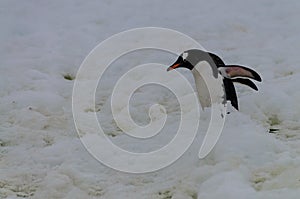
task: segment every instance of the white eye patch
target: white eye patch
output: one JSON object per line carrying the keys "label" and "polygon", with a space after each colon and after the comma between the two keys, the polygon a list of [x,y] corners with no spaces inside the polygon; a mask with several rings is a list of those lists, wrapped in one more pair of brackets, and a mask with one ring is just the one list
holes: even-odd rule
{"label": "white eye patch", "polygon": [[185,51],[182,55],[183,60],[184,60],[188,57],[188,53],[186,52]]}

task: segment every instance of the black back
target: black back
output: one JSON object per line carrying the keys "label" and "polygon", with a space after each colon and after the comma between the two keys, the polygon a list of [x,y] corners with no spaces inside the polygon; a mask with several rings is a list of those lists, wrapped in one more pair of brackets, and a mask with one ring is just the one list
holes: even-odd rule
{"label": "black back", "polygon": [[[223,82],[226,95],[226,100],[228,100],[230,101],[232,106],[237,110],[239,110],[238,105],[238,101],[236,91],[233,83],[232,80],[224,77]],[[210,56],[214,62],[217,67],[217,68],[222,67],[226,67],[226,66],[222,59],[218,56],[212,53],[209,53]]]}

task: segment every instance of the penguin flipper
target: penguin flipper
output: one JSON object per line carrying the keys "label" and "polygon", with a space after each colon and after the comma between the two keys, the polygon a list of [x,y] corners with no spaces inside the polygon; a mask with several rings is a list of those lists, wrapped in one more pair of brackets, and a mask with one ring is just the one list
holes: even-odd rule
{"label": "penguin flipper", "polygon": [[240,77],[247,77],[255,80],[261,82],[262,80],[260,76],[257,72],[252,69],[248,68],[244,66],[238,65],[226,65],[226,70],[225,68],[226,73],[231,80],[231,78]]}
{"label": "penguin flipper", "polygon": [[258,91],[258,88],[257,87],[251,80],[242,78],[236,78],[231,80],[233,81],[232,82],[236,83],[235,82],[246,85],[255,90]]}
{"label": "penguin flipper", "polygon": [[226,97],[227,100],[231,101],[231,105],[237,110],[239,110],[238,105],[238,101],[236,91],[233,83],[231,79],[224,78],[223,81],[225,89]]}

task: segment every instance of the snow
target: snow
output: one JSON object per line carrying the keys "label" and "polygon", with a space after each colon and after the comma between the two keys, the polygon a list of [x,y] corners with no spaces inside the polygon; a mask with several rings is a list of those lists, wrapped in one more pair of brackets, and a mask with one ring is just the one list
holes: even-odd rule
{"label": "snow", "polygon": [[[299,1],[293,0],[286,2],[270,0],[240,1],[236,0],[218,1],[154,1],[85,1],[73,0],[33,1],[1,0],[0,5],[0,139],[0,198],[139,198],[178,199],[249,198],[274,199],[280,198],[297,199],[300,194],[300,122],[300,90],[296,88],[300,82],[299,56],[300,44],[299,12],[300,6]],[[199,160],[197,156],[210,115],[206,112],[201,113],[199,130],[197,138],[187,152],[177,161],[170,166],[161,170],[145,174],[130,174],[118,172],[103,165],[93,158],[80,142],[74,125],[71,108],[73,81],[65,79],[64,76],[74,77],[85,56],[99,43],[114,34],[131,28],[155,26],[175,29],[192,37],[207,49],[221,56],[226,63],[236,63],[249,66],[262,74],[263,82],[258,84],[259,92],[255,92],[244,86],[237,86],[240,106],[240,112],[233,111],[227,116],[223,132],[215,148],[205,159]],[[153,62],[169,65],[175,61],[176,56],[164,52],[152,50],[144,50],[126,55],[115,61],[106,73],[107,78],[102,79],[99,83],[96,95],[96,107],[99,120],[104,126],[105,132],[114,143],[125,149],[137,152],[146,152],[161,148],[173,138],[179,125],[180,114],[178,101],[168,89],[153,85],[140,87],[131,100],[130,114],[137,124],[146,125],[151,121],[147,111],[153,104],[162,104],[168,115],[165,125],[160,134],[150,139],[137,141],[123,134],[112,119],[109,101],[112,87],[122,75],[135,65]],[[180,70],[192,83],[192,77],[190,71]],[[280,129],[272,133],[268,133],[270,128]],[[132,76],[132,81],[138,81],[140,77]]]}

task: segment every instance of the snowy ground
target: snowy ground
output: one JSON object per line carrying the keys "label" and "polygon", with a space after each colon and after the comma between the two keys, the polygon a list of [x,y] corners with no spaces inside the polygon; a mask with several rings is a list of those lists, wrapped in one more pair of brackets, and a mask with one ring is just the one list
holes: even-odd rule
{"label": "snowy ground", "polygon": [[[148,1],[90,1],[72,0],[34,1],[0,0],[0,112],[0,198],[123,198],[176,199],[262,198],[278,198],[298,199],[300,194],[300,94],[298,87],[300,82],[299,53],[300,49],[299,34],[300,2],[296,0],[285,1],[261,0],[244,2],[236,0],[223,1],[165,2],[156,0]],[[251,66],[262,74],[263,83],[258,85],[261,92],[257,93],[238,85],[238,93],[240,101],[240,112],[233,112],[228,116],[223,133],[215,149],[203,160],[198,159],[197,154],[201,141],[196,140],[186,154],[171,166],[157,172],[136,175],[117,172],[97,162],[84,148],[77,136],[72,117],[71,104],[73,81],[65,79],[66,74],[73,78],[83,59],[97,44],[113,34],[132,28],[144,26],[156,26],[170,28],[180,31],[194,38],[207,49],[217,53],[228,63],[238,63]],[[175,56],[151,50],[132,54],[118,60],[108,72],[111,76],[99,86],[98,98],[99,120],[103,122],[111,139],[124,146],[127,139],[116,127],[108,116],[107,101],[113,81],[131,66],[152,61],[165,64],[173,63]],[[172,136],[178,125],[178,105],[171,94],[165,89],[153,86],[144,86],[133,100],[131,112],[137,123],[147,124],[149,118],[146,112],[149,103],[163,103],[173,117],[158,140],[128,147],[143,150],[152,150],[165,144]],[[269,133],[269,128],[279,128],[279,132]],[[204,127],[208,117],[204,116],[200,123]],[[181,71],[190,78],[188,71]]]}

